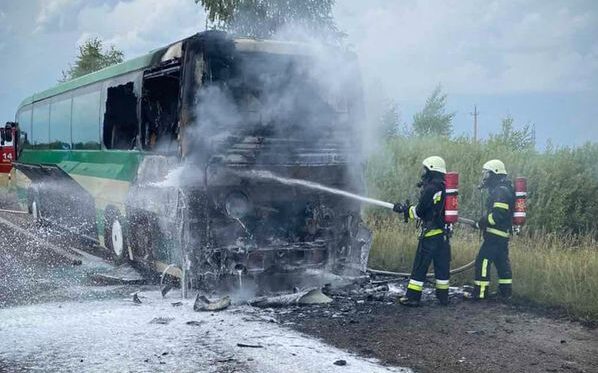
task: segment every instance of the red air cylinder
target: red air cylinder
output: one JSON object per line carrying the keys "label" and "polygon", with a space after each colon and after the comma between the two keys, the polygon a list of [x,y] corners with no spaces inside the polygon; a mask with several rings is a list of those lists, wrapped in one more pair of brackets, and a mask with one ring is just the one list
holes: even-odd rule
{"label": "red air cylinder", "polygon": [[458,210],[458,197],[459,175],[457,172],[448,172],[445,176],[446,197],[445,198],[445,224],[452,224],[457,222],[459,217]]}
{"label": "red air cylinder", "polygon": [[527,188],[527,179],[524,177],[517,177],[515,181],[515,204],[513,218],[513,225],[521,226],[525,224],[526,216],[526,210]]}

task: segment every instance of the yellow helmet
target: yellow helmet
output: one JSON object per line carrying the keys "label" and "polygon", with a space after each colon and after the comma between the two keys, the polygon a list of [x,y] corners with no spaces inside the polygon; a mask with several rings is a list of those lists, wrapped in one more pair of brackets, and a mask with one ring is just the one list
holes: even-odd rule
{"label": "yellow helmet", "polygon": [[507,175],[507,171],[503,162],[497,159],[496,159],[486,162],[483,166],[483,170],[486,170],[498,175]]}
{"label": "yellow helmet", "polygon": [[434,171],[439,172],[443,174],[446,174],[446,165],[444,159],[438,156],[432,156],[425,159],[424,159],[422,163],[424,167],[430,171]]}

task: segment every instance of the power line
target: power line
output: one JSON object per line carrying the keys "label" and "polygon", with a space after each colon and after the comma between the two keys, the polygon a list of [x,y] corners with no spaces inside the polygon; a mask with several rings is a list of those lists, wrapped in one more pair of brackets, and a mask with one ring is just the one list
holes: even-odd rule
{"label": "power line", "polygon": [[477,105],[474,105],[474,112],[469,114],[472,115],[474,118],[474,126],[473,130],[474,130],[473,136],[474,142],[477,142],[478,134],[478,115],[480,114],[477,110]]}

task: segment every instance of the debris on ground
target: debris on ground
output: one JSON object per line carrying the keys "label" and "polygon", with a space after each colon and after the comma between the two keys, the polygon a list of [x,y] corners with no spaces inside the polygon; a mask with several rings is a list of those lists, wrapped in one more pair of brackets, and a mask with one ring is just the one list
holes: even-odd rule
{"label": "debris on ground", "polygon": [[174,318],[170,317],[157,317],[148,322],[151,324],[155,324],[166,325],[170,323],[170,322],[174,320]]}
{"label": "debris on ground", "polygon": [[384,285],[377,286],[364,289],[365,293],[367,294],[371,294],[380,292],[384,292],[389,291],[389,287],[388,284],[384,284]]}
{"label": "debris on ground", "polygon": [[187,321],[186,324],[192,326],[200,326],[206,323],[202,321],[190,320],[192,321]]}
{"label": "debris on ground", "polygon": [[226,296],[222,298],[212,301],[203,295],[198,294],[193,307],[194,311],[218,311],[223,310],[227,308],[231,305],[231,300],[229,296]]}
{"label": "debris on ground", "polygon": [[[292,304],[285,308],[271,308],[267,310],[282,324],[304,333],[315,336],[338,347],[347,349],[355,353],[379,359],[385,364],[391,365],[410,366],[417,371],[467,372],[472,371],[489,371],[493,372],[512,371],[525,367],[531,372],[543,372],[562,362],[574,361],[584,367],[596,362],[593,352],[597,349],[585,340],[572,342],[562,330],[573,330],[577,327],[533,315],[537,323],[522,322],[532,317],[518,311],[517,307],[491,299],[484,302],[464,302],[464,288],[449,287],[450,302],[448,307],[441,307],[436,300],[434,282],[426,282],[422,297],[422,307],[415,309],[406,308],[397,304],[397,299],[405,293],[408,283],[407,279],[387,278],[372,276],[370,281],[342,286],[324,286],[325,293],[334,300],[330,304],[303,306]],[[436,346],[438,339],[447,340],[437,348],[433,347],[434,355],[420,348],[420,344]],[[551,351],[551,357],[539,362],[534,356],[536,351]],[[598,341],[596,333],[579,330],[576,332],[586,335],[587,340]],[[485,342],[484,347],[477,347],[482,338]],[[403,343],[399,341],[418,341],[413,344]],[[498,324],[496,328],[488,327],[493,323]],[[405,325],[404,319],[413,320]],[[545,337],[537,340],[537,334]],[[528,354],[520,354],[523,349]],[[550,355],[544,352],[542,356]]]}
{"label": "debris on ground", "polygon": [[326,304],[332,302],[332,299],[323,293],[320,289],[316,288],[302,291],[291,294],[287,294],[269,297],[260,297],[248,302],[249,304],[256,307],[267,308],[286,307],[296,305],[303,305]]}
{"label": "debris on ground", "polygon": [[263,346],[258,344],[251,344],[241,343],[237,343],[238,348],[239,347],[246,348],[263,348]]}
{"label": "debris on ground", "polygon": [[339,359],[341,360],[337,360],[332,364],[339,366],[346,366],[347,364],[346,360],[345,360]]}
{"label": "debris on ground", "polygon": [[174,307],[179,307],[183,305],[183,302],[177,301],[179,302],[173,302],[170,304]]}

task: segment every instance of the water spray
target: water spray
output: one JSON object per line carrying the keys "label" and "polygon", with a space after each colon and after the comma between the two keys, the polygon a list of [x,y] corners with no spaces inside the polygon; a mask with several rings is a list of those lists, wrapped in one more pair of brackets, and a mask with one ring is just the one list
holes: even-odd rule
{"label": "water spray", "polygon": [[339,195],[374,205],[390,209],[393,209],[394,205],[395,204],[359,195],[335,188],[330,187],[314,182],[305,180],[282,177],[274,174],[268,171],[260,170],[252,170],[248,171],[239,172],[244,176],[273,180],[286,185],[300,186],[327,192],[332,194]]}

